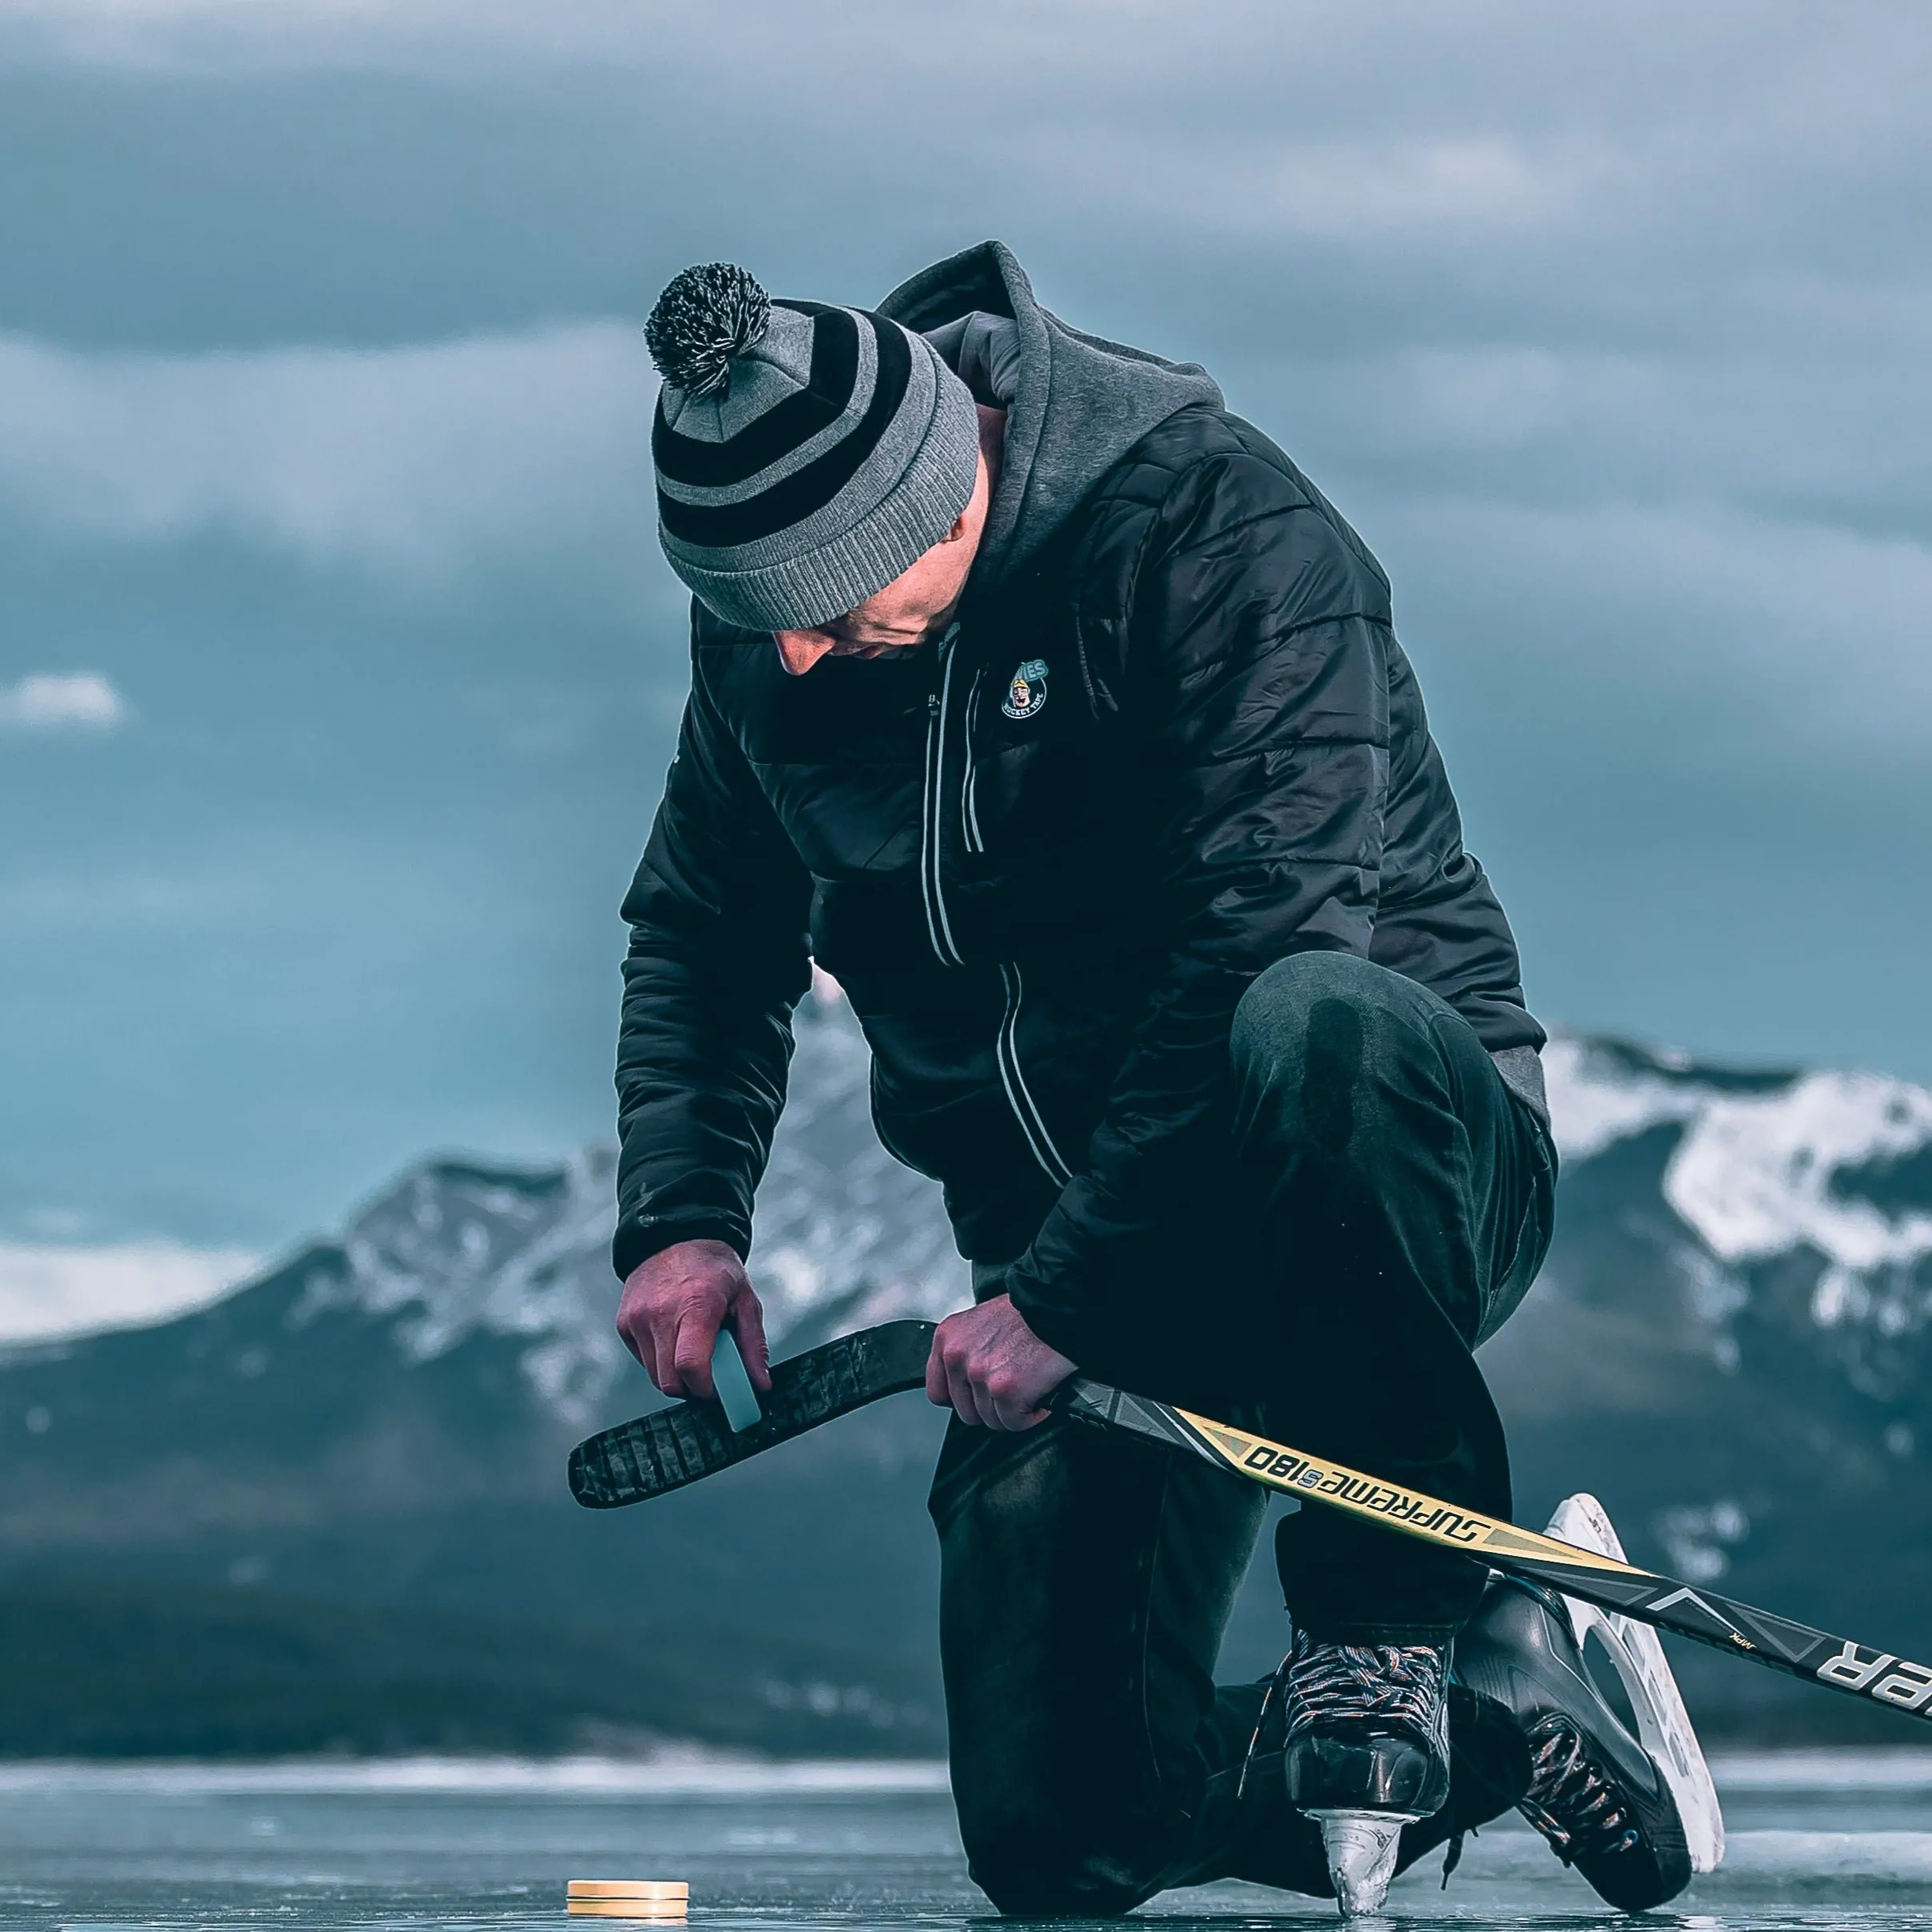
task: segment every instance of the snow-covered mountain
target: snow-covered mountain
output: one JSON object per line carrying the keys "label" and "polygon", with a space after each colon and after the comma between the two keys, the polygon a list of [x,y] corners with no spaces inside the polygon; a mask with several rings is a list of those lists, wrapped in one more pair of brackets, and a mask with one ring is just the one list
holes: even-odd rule
{"label": "snow-covered mountain", "polygon": [[[609,1258],[614,1223],[614,1151],[598,1146],[550,1169],[512,1170],[444,1158],[414,1167],[356,1214],[339,1239],[313,1249],[288,1321],[298,1331],[324,1312],[355,1312],[386,1322],[396,1347],[410,1361],[431,1362],[478,1336],[511,1342],[531,1392],[562,1422],[581,1430],[621,1382],[632,1402],[644,1400],[636,1368],[612,1326],[617,1294]],[[799,1010],[790,1099],[758,1199],[754,1265],[774,1347],[910,1314],[938,1318],[970,1298],[966,1269],[956,1252],[934,1185],[894,1162],[880,1146],[870,1122],[869,1054],[842,1000],[833,993],[810,997]]]}
{"label": "snow-covered mountain", "polygon": [[[1742,1366],[1734,1317],[1754,1306],[1754,1282],[1763,1290],[1770,1271],[1794,1270],[1811,1278],[1802,1314],[1807,1333],[1861,1394],[1910,1411],[1925,1390],[1926,1340],[1932,1303],[1932,1093],[1901,1080],[1864,1073],[1726,1074],[1696,1067],[1680,1055],[1649,1054],[1617,1043],[1568,1038],[1554,1042],[1546,1057],[1554,1120],[1565,1164],[1573,1169],[1662,1127],[1675,1130],[1659,1186],[1662,1200],[1684,1230],[1670,1257],[1682,1277],[1687,1308],[1708,1326],[1714,1360],[1732,1374]],[[1894,1454],[1911,1454],[1910,1423],[1903,1418],[1887,1428]]]}
{"label": "snow-covered mountain", "polygon": [[[1866,1073],[1732,1071],[1614,1041],[1571,1036],[1554,1039],[1545,1058],[1568,1199],[1607,1158],[1620,1170],[1638,1148],[1660,1155],[1657,1187],[1624,1204],[1626,1234],[1642,1219],[1654,1274],[1674,1290],[1674,1338],[1728,1375],[1742,1369],[1738,1315],[1764,1305],[1772,1274],[1786,1318],[1794,1274],[1809,1282],[1796,1329],[1859,1395],[1899,1408],[1884,1439],[1905,1457],[1932,1322],[1932,1093],[1901,1080]],[[436,1159],[410,1171],[355,1215],[339,1242],[321,1247],[289,1320],[298,1329],[324,1310],[351,1309],[390,1321],[396,1346],[411,1360],[430,1362],[479,1334],[512,1339],[533,1392],[568,1426],[579,1426],[637,1372],[611,1328],[612,1154],[598,1146],[553,1169],[520,1172]],[[968,1286],[933,1186],[886,1156],[870,1127],[866,1049],[835,994],[802,1008],[791,1098],[759,1198],[754,1266],[777,1347],[907,1314],[937,1318],[967,1298]],[[1574,1241],[1563,1242],[1531,1306],[1582,1294]]]}
{"label": "snow-covered mountain", "polygon": [[[586,1516],[564,1496],[562,1458],[574,1438],[651,1399],[612,1329],[610,1154],[601,1148],[542,1170],[436,1159],[405,1174],[349,1222],[212,1306],[149,1329],[12,1350],[0,1362],[0,1556],[13,1587],[55,1606],[10,1636],[16,1655],[76,1628],[73,1593],[132,1592],[194,1654],[210,1624],[254,1629],[276,1656],[317,1627],[362,1631],[321,1674],[340,1694],[270,1734],[278,1749],[319,1739],[552,1744],[600,1724],[668,1728],[795,1748],[933,1748],[932,1547],[919,1505],[939,1418],[916,1400],[886,1405],[644,1512]],[[1909,1654],[1932,1653],[1932,1094],[1875,1074],[1729,1071],[1602,1039],[1563,1038],[1546,1057],[1563,1165],[1558,1238],[1542,1281],[1484,1358],[1511,1424],[1525,1519],[1577,1486],[1602,1494],[1641,1558]],[[889,1160],[870,1130],[866,1048],[835,998],[802,1010],[791,1098],[760,1201],[754,1266],[781,1353],[851,1326],[960,1304],[967,1286],[932,1186]],[[1716,1659],[1690,1663],[1706,1712],[1738,1730],[1855,1722],[1859,1712]],[[0,1692],[0,1748],[146,1748],[122,1732],[20,1714]],[[382,1728],[350,1662],[370,1650],[410,1655],[416,1715]],[[561,1731],[518,1702],[517,1657],[579,1659],[552,1689],[573,1714]],[[1268,1583],[1254,1582],[1236,1634],[1241,1665],[1260,1667],[1278,1634]],[[487,1682],[430,1694],[417,1682],[427,1656],[470,1658]],[[626,1655],[642,1624],[658,1675],[622,1669],[621,1696],[586,1660]],[[193,1734],[212,1748],[262,1735],[238,1714]],[[719,1676],[719,1632],[731,1627],[742,1670]],[[156,1748],[182,1748],[181,1723],[155,1720]],[[62,1681],[54,1663],[16,1682]]]}

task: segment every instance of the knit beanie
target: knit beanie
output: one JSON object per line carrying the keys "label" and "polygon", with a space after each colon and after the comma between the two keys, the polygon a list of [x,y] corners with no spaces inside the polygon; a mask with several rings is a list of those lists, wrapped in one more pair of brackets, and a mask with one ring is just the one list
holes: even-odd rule
{"label": "knit beanie", "polygon": [[867,310],[773,300],[742,268],[718,263],[689,268],[669,283],[651,314],[644,333],[663,382],[652,429],[661,542],[672,568],[704,604],[726,622],[757,631],[810,628],[849,611],[896,578],[948,532],[972,498],[980,448],[973,394],[925,338]]}

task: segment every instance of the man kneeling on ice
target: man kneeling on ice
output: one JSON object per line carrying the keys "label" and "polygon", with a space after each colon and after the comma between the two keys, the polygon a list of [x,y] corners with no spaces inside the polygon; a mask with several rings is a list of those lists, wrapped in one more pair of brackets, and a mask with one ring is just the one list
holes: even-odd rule
{"label": "man kneeling on ice", "polygon": [[1425,1546],[1313,1508],[1283,1518],[1275,1541],[1290,1645],[1273,1682],[1216,1690],[1211,1671],[1266,1505],[1260,1490],[1154,1444],[1063,1425],[1044,1405],[1074,1370],[1260,1429],[1403,1486],[1506,1516],[1511,1494],[1502,1428],[1472,1352],[1518,1305],[1547,1246],[1555,1171],[1538,1050],[1510,927],[1461,826],[1378,563],[1346,522],[1202,371],[1074,330],[1042,309],[1008,250],[988,243],[917,274],[872,310],[768,298],[742,269],[693,268],[665,290],[646,332],[664,382],[652,431],[663,550],[692,592],[692,687],[665,794],[632,891],[619,1067],[621,1331],[664,1392],[705,1396],[721,1324],[766,1386],[760,1308],[746,1272],[754,1195],[784,1097],[791,1014],[815,957],[842,985],[872,1047],[876,1125],[894,1156],[940,1181],[978,1302],[938,1329],[928,1391],[955,1411],[931,1492],[942,1553],[942,1638],[954,1792],[973,1876],[1005,1913],[1118,1914],[1168,1886],[1232,1875],[1374,1908],[1394,1872],[1514,1805],[1615,1905],[1655,1905],[1689,1879],[1682,1794],[1589,1685],[1563,1604]]}

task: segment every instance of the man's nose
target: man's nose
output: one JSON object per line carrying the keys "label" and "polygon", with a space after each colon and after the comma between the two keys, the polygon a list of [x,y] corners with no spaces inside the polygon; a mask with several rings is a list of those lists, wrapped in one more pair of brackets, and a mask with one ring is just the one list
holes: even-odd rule
{"label": "man's nose", "polygon": [[834,639],[822,630],[790,630],[774,633],[777,646],[786,670],[794,677],[803,674],[833,648]]}

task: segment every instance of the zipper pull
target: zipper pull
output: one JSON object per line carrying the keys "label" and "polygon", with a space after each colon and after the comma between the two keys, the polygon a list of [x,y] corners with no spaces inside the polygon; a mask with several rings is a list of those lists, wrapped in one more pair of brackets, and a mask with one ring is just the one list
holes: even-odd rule
{"label": "zipper pull", "polygon": [[[955,643],[961,627],[959,622],[956,618],[947,627],[939,639],[938,655],[939,664],[942,666]],[[942,701],[939,691],[936,690],[928,694],[928,718],[936,718],[940,712]]]}

